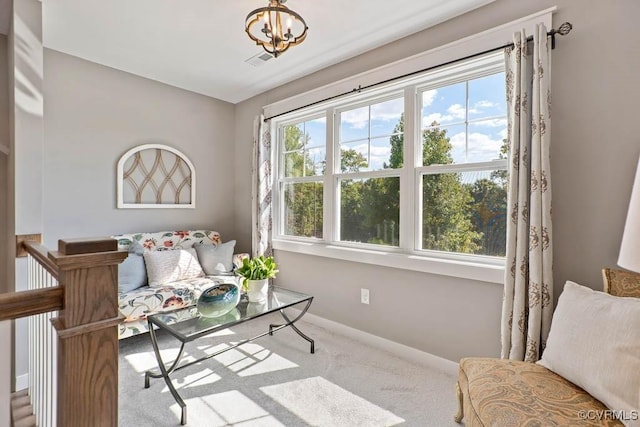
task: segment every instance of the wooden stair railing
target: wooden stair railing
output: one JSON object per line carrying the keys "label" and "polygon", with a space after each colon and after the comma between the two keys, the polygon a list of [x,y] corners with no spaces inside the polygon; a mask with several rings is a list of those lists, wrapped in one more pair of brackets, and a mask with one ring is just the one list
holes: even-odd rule
{"label": "wooden stair railing", "polygon": [[117,251],[117,241],[110,238],[76,239],[59,240],[58,251],[47,252],[43,246],[32,242],[23,242],[24,249],[44,268],[58,280],[59,286],[44,289],[0,294],[0,320],[6,320],[59,310],[59,316],[51,320],[57,334],[57,425],[61,427],[117,426],[118,392],[118,347],[117,326],[121,320],[118,312],[117,297],[117,266],[127,257],[127,253]]}

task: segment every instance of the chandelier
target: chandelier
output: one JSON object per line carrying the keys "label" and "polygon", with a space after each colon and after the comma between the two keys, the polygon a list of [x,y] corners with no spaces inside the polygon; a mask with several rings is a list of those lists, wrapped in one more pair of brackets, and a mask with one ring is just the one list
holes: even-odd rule
{"label": "chandelier", "polygon": [[308,28],[303,18],[297,13],[282,5],[288,0],[269,0],[269,5],[252,11],[248,14],[245,24],[245,30],[249,37],[258,45],[262,46],[264,50],[276,57],[287,50],[291,46],[301,43],[306,37]]}

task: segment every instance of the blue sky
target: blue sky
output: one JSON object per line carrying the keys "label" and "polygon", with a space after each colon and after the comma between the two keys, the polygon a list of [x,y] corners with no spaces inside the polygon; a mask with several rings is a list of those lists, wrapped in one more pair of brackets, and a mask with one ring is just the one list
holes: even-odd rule
{"label": "blue sky", "polygon": [[[497,158],[503,140],[506,136],[506,108],[504,86],[504,72],[468,81],[468,112],[466,107],[467,101],[467,86],[465,82],[422,92],[422,129],[428,128],[433,121],[437,121],[442,129],[446,129],[452,145],[452,155],[455,163],[478,162]],[[340,140],[342,149],[353,149],[359,152],[370,161],[368,170],[381,170],[384,162],[388,163],[390,152],[389,140],[401,116],[404,105],[402,98],[396,98],[372,105],[343,111],[340,116]],[[309,156],[317,166],[318,174],[325,156],[325,140],[326,124],[324,118],[301,123],[297,126],[310,137],[307,146]],[[467,128],[465,120],[469,122]],[[369,140],[369,128],[371,133]]]}
{"label": "blue sky", "polygon": [[[493,75],[469,81],[469,110],[466,118],[466,83],[461,83],[423,92],[422,124],[424,129],[429,127],[433,121],[440,122],[440,129],[446,129],[452,145],[452,153],[455,163],[484,161],[497,158],[499,150],[506,135],[506,108],[504,88],[504,73]],[[341,114],[340,136],[343,147],[355,149],[370,159],[370,170],[380,170],[384,162],[388,162],[390,151],[389,138],[398,122],[403,109],[403,99],[398,99],[372,105],[370,115],[367,107],[346,111]],[[371,125],[371,145],[366,138]],[[465,119],[469,121],[468,136],[465,131]]]}

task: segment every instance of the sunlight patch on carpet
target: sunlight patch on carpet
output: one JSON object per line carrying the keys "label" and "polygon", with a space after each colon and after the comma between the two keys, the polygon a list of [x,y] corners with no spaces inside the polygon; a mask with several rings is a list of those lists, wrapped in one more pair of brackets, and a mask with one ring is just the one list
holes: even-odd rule
{"label": "sunlight patch on carpet", "polygon": [[[279,355],[255,343],[247,343],[214,357],[214,359],[241,377],[263,374],[298,367],[298,365]],[[207,354],[212,354],[229,346],[226,343],[203,350]]]}
{"label": "sunlight patch on carpet", "polygon": [[317,426],[392,426],[404,422],[405,420],[386,410],[354,394],[321,377],[313,377],[275,385],[260,387],[260,390],[290,411],[309,424]]}
{"label": "sunlight patch on carpet", "polygon": [[[148,370],[158,370],[158,364],[154,351],[149,351],[145,352],[136,353],[125,356],[125,360],[129,363],[136,372],[142,373]],[[172,348],[159,351],[163,360],[166,362],[175,360],[178,353],[179,348]],[[185,352],[182,359],[183,363],[195,360],[192,356],[188,356],[186,352]]]}
{"label": "sunlight patch on carpet", "polygon": [[[196,426],[219,427],[232,425],[237,426],[250,425],[254,426],[275,427],[285,427],[282,423],[249,398],[239,391],[235,390],[196,398],[186,399],[187,409],[187,417],[188,425]],[[180,408],[178,404],[173,404],[170,408],[176,417],[179,424],[180,414]]]}
{"label": "sunlight patch on carpet", "polygon": [[[172,374],[171,380],[174,386],[177,390],[202,386],[215,383],[222,378],[210,369],[206,368],[201,371],[184,377],[176,378],[176,373]],[[169,392],[168,386],[167,388],[166,384],[162,390],[162,393]]]}

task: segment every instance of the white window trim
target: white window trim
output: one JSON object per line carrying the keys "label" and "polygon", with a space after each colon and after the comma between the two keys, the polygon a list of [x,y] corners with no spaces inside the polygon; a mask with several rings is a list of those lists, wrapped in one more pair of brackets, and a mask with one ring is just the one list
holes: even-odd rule
{"label": "white window trim", "polygon": [[[290,114],[277,121],[272,121],[272,134],[277,136],[277,127],[288,122],[293,122],[326,111],[327,138],[333,137],[334,144],[327,144],[326,156],[334,161],[327,161],[326,174],[323,178],[325,203],[323,214],[324,240],[279,235],[282,225],[280,198],[278,193],[274,199],[280,202],[274,206],[275,237],[273,241],[274,249],[382,266],[429,273],[500,284],[504,282],[505,262],[503,258],[430,251],[406,250],[414,246],[419,201],[414,195],[422,173],[431,172],[433,167],[419,167],[416,163],[420,156],[415,152],[421,144],[414,144],[420,135],[407,134],[406,129],[413,129],[418,133],[422,126],[411,126],[411,121],[419,121],[417,105],[419,94],[434,83],[408,86],[412,83],[408,80],[401,83],[404,89],[405,112],[412,111],[416,114],[405,114],[405,141],[409,138],[415,142],[405,144],[405,165],[416,165],[415,169],[408,166],[400,170],[401,178],[404,183],[400,196],[400,204],[414,204],[409,209],[405,208],[400,210],[400,248],[371,245],[371,249],[360,243],[356,245],[337,241],[338,235],[339,213],[334,205],[339,178],[348,178],[350,174],[335,174],[336,162],[334,154],[338,140],[330,131],[340,132],[335,125],[337,112],[366,102],[371,98],[378,98],[382,93],[391,96],[396,83],[369,91],[367,99],[359,97],[355,103],[348,95],[332,108],[319,104],[312,110]],[[267,117],[327,96],[343,92],[349,85],[368,84],[401,74],[461,57],[508,42],[513,33],[525,28],[531,33],[535,24],[542,22],[550,28],[554,7],[501,26],[384,67],[266,106],[263,111]],[[280,158],[279,154],[273,175],[276,182],[273,189],[279,193],[278,172]],[[490,168],[503,165],[504,160],[485,164]],[[474,165],[463,164],[452,166],[457,171]]]}
{"label": "white window trim", "polygon": [[325,257],[361,263],[421,272],[500,284],[504,282],[504,260],[494,264],[485,264],[468,260],[455,259],[449,254],[447,259],[421,254],[414,254],[398,253],[391,251],[369,250],[361,248],[355,248],[344,245],[331,244],[320,241],[315,242],[307,240],[301,241],[290,239],[273,239],[273,245],[274,249],[309,255]]}

